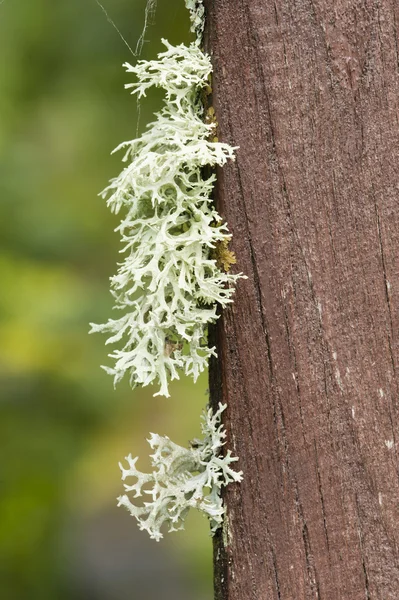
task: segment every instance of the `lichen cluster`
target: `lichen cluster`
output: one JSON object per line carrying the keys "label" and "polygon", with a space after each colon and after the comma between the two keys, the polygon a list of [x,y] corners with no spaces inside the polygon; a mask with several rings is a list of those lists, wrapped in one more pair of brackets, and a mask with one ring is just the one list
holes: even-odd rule
{"label": "lichen cluster", "polygon": [[[217,140],[216,133],[217,124],[212,107],[205,116],[204,95],[210,93],[209,78],[212,70],[210,58],[200,50],[204,21],[203,0],[185,0],[197,40],[189,46],[172,46],[165,40],[166,51],[159,54],[157,61],[141,61],[135,66],[125,63],[126,70],[135,75],[138,82],[125,85],[141,99],[150,87],[161,87],[165,92],[164,106],[142,136],[122,144],[115,150],[124,149],[126,166],[103,192],[111,211],[124,214],[117,230],[122,237],[124,258],[111,282],[115,305],[121,316],[102,325],[91,324],[92,330],[110,334],[107,344],[118,343],[123,346],[109,354],[115,365],[104,369],[113,376],[115,384],[127,373],[132,387],[157,383],[161,386],[158,394],[169,396],[168,384],[170,379],[178,379],[180,370],[196,379],[216,350],[207,344],[207,326],[218,318],[217,305],[224,307],[232,301],[233,285],[242,274],[231,274],[228,269],[237,261],[227,246],[231,236],[212,204],[211,194],[215,180],[212,168],[234,158],[234,148]],[[137,458],[127,457],[129,469],[121,467],[123,480],[130,476],[137,479],[132,485],[125,484],[126,493],[117,500],[137,519],[140,529],[146,530],[156,540],[162,539],[161,526],[166,525],[170,531],[181,529],[190,508],[196,508],[209,518],[212,534],[222,524],[224,510],[219,490],[232,481],[241,481],[242,474],[233,470],[231,464],[238,460],[228,451],[223,458],[221,452],[226,434],[221,422],[221,414],[227,405],[220,405],[214,415],[211,409],[204,413],[202,427],[203,439],[193,441],[189,450],[177,445],[168,438],[153,433],[148,441],[154,452],[151,456],[153,472],[145,475],[136,469]],[[127,493],[150,499],[139,505],[132,503]]]}
{"label": "lichen cluster", "polygon": [[92,330],[110,334],[107,344],[122,342],[122,348],[114,350],[109,356],[115,360],[114,367],[104,367],[117,384],[127,372],[132,387],[159,382],[159,394],[169,396],[168,379],[178,379],[180,370],[196,379],[205,368],[214,348],[209,348],[206,339],[206,326],[217,319],[216,305],[224,307],[232,301],[233,285],[238,277],[223,270],[212,252],[220,243],[225,246],[231,237],[212,204],[211,196],[215,175],[209,172],[205,176],[204,167],[223,166],[228,159],[234,159],[234,148],[225,143],[210,141],[215,136],[215,123],[204,122],[204,110],[200,93],[207,86],[212,68],[209,57],[202,52],[197,44],[173,46],[163,39],[166,49],[155,61],[141,61],[135,66],[125,63],[127,71],[136,75],[138,82],[125,85],[141,98],[151,86],[165,89],[165,105],[141,137],[121,144],[116,150],[125,149],[124,159],[128,164],[103,192],[112,211],[116,213],[122,210],[124,215],[118,229],[124,245],[122,252],[126,254],[116,276],[111,278],[115,308],[124,314],[101,325],[92,324]]}
{"label": "lichen cluster", "polygon": [[229,450],[224,457],[219,456],[226,434],[220,422],[221,414],[227,406],[220,404],[218,411],[213,414],[211,409],[204,413],[202,425],[203,440],[192,440],[190,450],[173,443],[168,437],[152,434],[148,442],[155,452],[151,455],[153,472],[148,474],[138,471],[135,466],[138,458],[125,457],[129,464],[128,470],[120,465],[123,480],[130,477],[136,478],[136,482],[131,485],[124,484],[126,492],[134,494],[133,498],[144,496],[151,500],[140,505],[133,504],[126,493],[118,499],[118,506],[124,505],[137,520],[140,529],[148,531],[150,537],[158,541],[162,538],[161,527],[166,524],[169,531],[176,531],[184,528],[184,522],[190,508],[196,508],[209,518],[213,534],[223,521],[224,510],[220,493],[222,487],[233,481],[240,482],[243,473],[234,471],[230,465],[239,459],[232,457]]}

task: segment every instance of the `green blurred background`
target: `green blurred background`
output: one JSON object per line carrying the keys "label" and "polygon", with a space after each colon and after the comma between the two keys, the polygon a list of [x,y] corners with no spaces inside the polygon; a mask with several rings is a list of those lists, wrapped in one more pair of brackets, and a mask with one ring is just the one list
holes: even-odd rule
{"label": "green blurred background", "polygon": [[[166,434],[182,445],[199,434],[199,415],[206,402],[206,376],[195,386],[186,378],[172,386],[172,399],[152,398],[155,388],[131,391],[125,382],[114,391],[111,378],[99,368],[108,361],[104,335],[88,335],[89,322],[105,322],[111,315],[112,300],[108,279],[115,272],[120,240],[113,230],[117,223],[98,194],[121,169],[121,155],[110,156],[110,151],[121,141],[135,137],[138,116],[135,98],[122,88],[130,80],[120,65],[125,61],[135,61],[95,0],[4,0],[0,5],[0,440],[0,595],[3,600],[98,600],[143,599],[203,600],[211,598],[211,543],[207,522],[200,516],[190,515],[184,532],[169,534],[159,543],[149,540],[123,508],[117,508],[115,499],[122,491],[118,461],[129,453],[141,455],[140,467],[148,467],[149,447],[145,440],[149,431]],[[141,58],[155,58],[164,36],[174,43],[190,40],[189,23],[183,0],[160,0],[146,36]],[[130,46],[134,48],[144,25],[145,0],[101,0]],[[153,93],[142,105],[138,128],[142,130],[161,103],[161,96]]]}

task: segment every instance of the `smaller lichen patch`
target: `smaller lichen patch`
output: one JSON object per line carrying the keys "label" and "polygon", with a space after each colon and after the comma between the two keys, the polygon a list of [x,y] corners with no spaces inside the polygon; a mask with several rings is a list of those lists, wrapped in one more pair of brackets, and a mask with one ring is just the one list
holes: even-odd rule
{"label": "smaller lichen patch", "polygon": [[[176,531],[184,528],[184,522],[191,507],[200,511],[209,519],[212,535],[222,525],[225,510],[220,494],[221,488],[231,482],[238,482],[242,480],[242,472],[234,471],[230,465],[239,459],[232,456],[230,450],[222,457],[221,449],[225,442],[226,433],[221,421],[221,415],[227,406],[220,404],[215,414],[210,408],[203,414],[201,427],[204,438],[191,441],[189,449],[184,448],[171,441],[168,437],[152,433],[148,441],[154,452],[151,456],[154,471],[149,474],[141,473],[135,466],[138,458],[126,457],[129,466],[126,470],[121,464],[122,480],[132,477],[137,481],[131,485],[124,484],[127,493],[118,498],[118,506],[125,506],[138,523],[139,528],[148,532],[150,537],[158,541],[162,538],[161,528],[164,524],[170,531]],[[139,505],[134,504],[129,498],[128,493],[133,493],[133,499],[144,495],[148,500]]]}
{"label": "smaller lichen patch", "polygon": [[213,251],[212,252],[212,258],[214,258],[218,267],[222,269],[227,273],[228,273],[232,265],[236,264],[236,258],[234,252],[228,249],[229,239],[225,239],[217,242]]}
{"label": "smaller lichen patch", "polygon": [[197,38],[197,43],[200,44],[202,40],[203,33],[205,20],[205,11],[203,3],[203,0],[185,0],[186,8],[190,11],[191,27],[191,31],[195,33]]}

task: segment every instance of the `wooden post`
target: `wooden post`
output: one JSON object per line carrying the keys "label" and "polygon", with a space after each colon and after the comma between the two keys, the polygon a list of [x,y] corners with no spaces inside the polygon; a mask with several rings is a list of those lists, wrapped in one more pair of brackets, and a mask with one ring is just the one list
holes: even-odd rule
{"label": "wooden post", "polygon": [[213,332],[220,359],[211,365],[210,382],[212,402],[228,402],[225,418],[229,447],[239,458],[245,481],[228,487],[225,494],[227,513],[225,531],[215,539],[215,583],[217,600],[399,600],[399,477],[398,473],[399,269],[399,60],[398,46],[399,2],[389,0],[206,0],[207,20],[206,47],[214,63],[213,99],[221,140],[239,146],[236,163],[229,163],[218,173],[217,206],[234,236],[231,246],[237,257],[237,268],[249,277],[239,282],[232,307],[225,310]]}

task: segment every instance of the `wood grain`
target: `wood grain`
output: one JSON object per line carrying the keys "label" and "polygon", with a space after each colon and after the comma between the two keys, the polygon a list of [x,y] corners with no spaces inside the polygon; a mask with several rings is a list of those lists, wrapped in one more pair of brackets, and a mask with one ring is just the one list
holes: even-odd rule
{"label": "wood grain", "polygon": [[224,497],[228,510],[225,531],[215,540],[215,587],[217,600],[399,600],[399,577],[398,377],[399,365],[399,63],[398,44],[399,2],[392,0],[207,0],[206,46],[214,61],[213,101],[219,126],[218,138],[238,146],[237,160],[219,171],[216,204],[233,234],[232,248],[237,256],[236,270],[249,276],[237,286],[234,305],[225,311],[211,334],[217,344],[219,359],[211,364],[210,386],[212,402],[226,402],[227,446],[239,457],[244,483],[229,486]]}

